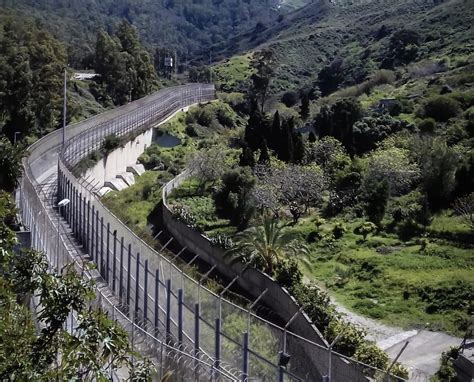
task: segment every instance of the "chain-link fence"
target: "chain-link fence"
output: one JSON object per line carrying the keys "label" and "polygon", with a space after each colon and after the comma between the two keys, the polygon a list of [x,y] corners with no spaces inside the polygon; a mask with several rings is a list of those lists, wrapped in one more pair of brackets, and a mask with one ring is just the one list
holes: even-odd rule
{"label": "chain-link fence", "polygon": [[[59,231],[61,224],[55,224],[41,197],[33,173],[42,174],[39,164],[49,152],[60,144],[60,136],[57,132],[35,145],[32,155],[25,163],[25,176],[22,182],[22,210],[26,225],[32,228],[34,246],[48,254],[51,263],[59,266],[84,256],[96,265],[97,278],[107,287],[108,294],[98,291],[103,306],[129,330],[134,347],[157,361],[162,372],[168,369],[178,370],[180,379],[284,381],[316,381],[328,373],[330,363],[334,381],[366,381],[368,376],[382,373],[328,350],[324,343],[316,343],[288,331],[263,319],[253,312],[236,305],[204,287],[174,264],[183,248],[173,257],[165,256],[165,246],[153,248],[142,240],[104,206],[96,195],[94,185],[77,179],[73,173],[76,165],[93,152],[99,149],[107,136],[114,134],[118,137],[132,137],[187,105],[210,100],[215,96],[211,85],[190,85],[163,91],[132,104],[72,127],[67,134],[69,138],[63,148],[59,161],[58,200],[67,198],[71,202],[59,211],[73,232],[68,235]],[[64,237],[70,237],[70,242],[65,242]],[[286,354],[292,357],[285,361]]]}

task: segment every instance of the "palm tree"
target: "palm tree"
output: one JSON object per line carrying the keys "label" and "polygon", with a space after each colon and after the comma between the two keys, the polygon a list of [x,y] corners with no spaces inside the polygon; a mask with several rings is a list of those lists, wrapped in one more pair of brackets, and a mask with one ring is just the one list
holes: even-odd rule
{"label": "palm tree", "polygon": [[293,242],[294,237],[292,234],[283,232],[283,227],[277,223],[274,219],[265,219],[262,226],[252,227],[237,235],[237,245],[227,252],[232,258],[232,261],[240,260],[249,263],[254,263],[259,262],[263,263],[263,269],[268,275],[273,275],[274,268],[277,263],[290,254],[296,255],[297,252],[305,252],[306,248],[299,246],[295,246]]}

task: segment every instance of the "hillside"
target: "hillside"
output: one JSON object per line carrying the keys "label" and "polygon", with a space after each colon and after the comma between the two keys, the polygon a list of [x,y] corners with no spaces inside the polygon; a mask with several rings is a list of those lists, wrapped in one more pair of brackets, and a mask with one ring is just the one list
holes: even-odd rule
{"label": "hillside", "polygon": [[215,50],[220,52],[216,56],[222,59],[266,47],[272,48],[276,53],[278,65],[277,73],[273,86],[275,92],[301,88],[315,81],[320,70],[336,58],[342,58],[345,71],[342,85],[347,86],[363,81],[372,72],[381,66],[388,46],[390,37],[393,32],[402,28],[414,30],[423,38],[423,48],[418,53],[417,60],[426,59],[441,59],[448,55],[452,62],[466,59],[473,48],[474,31],[471,26],[474,22],[473,2],[460,0],[442,2],[437,6],[435,2],[389,1],[371,1],[343,7],[323,1],[312,3],[290,14],[280,17],[276,23],[271,23],[257,30],[251,30],[234,38],[232,42]]}
{"label": "hillside", "polygon": [[151,48],[159,47],[178,51],[180,56],[191,58],[197,52],[208,52],[210,46],[217,44],[226,44],[233,35],[254,27],[259,23],[271,23],[282,13],[303,2],[289,2],[290,7],[284,7],[278,11],[279,0],[261,0],[243,1],[235,0],[219,1],[205,0],[201,1],[169,0],[164,1],[144,0],[135,1],[129,0],[76,0],[72,1],[58,0],[43,1],[35,0],[0,0],[0,8],[5,12],[12,12],[15,17],[31,17],[46,25],[54,35],[67,43],[70,59],[74,62],[76,56],[80,56],[87,52],[91,52],[98,28],[103,28],[110,32],[122,19],[126,19],[139,30],[142,41]]}

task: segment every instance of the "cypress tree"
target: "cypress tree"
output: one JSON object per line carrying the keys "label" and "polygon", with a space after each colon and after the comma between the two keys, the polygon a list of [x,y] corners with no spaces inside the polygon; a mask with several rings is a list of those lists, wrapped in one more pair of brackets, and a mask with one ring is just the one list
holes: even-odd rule
{"label": "cypress tree", "polygon": [[299,132],[295,133],[293,133],[293,141],[294,149],[293,147],[294,156],[293,160],[295,163],[299,163],[304,159],[305,151],[304,142],[302,134]]}
{"label": "cypress tree", "polygon": [[267,164],[270,160],[270,156],[269,154],[267,144],[265,139],[262,144],[262,147],[260,151],[260,154],[258,162],[262,164]]}
{"label": "cypress tree", "polygon": [[252,168],[255,166],[255,158],[253,152],[248,146],[249,145],[244,145],[242,148],[242,153],[240,154],[240,158],[239,165],[242,167],[248,166]]}

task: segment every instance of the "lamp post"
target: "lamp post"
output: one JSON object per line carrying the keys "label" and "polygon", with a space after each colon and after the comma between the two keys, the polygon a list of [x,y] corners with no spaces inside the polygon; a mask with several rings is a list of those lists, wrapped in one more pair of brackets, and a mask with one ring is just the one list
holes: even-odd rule
{"label": "lamp post", "polygon": [[60,222],[61,212],[61,208],[66,206],[70,203],[70,199],[64,199],[57,203],[58,204],[57,227],[58,231],[57,236],[57,246],[56,263],[56,267],[59,268],[59,258],[60,238]]}

